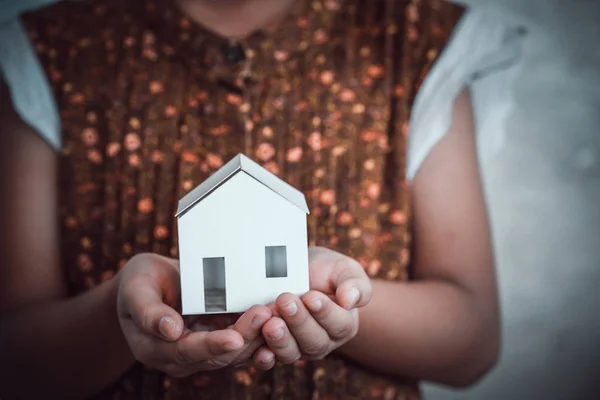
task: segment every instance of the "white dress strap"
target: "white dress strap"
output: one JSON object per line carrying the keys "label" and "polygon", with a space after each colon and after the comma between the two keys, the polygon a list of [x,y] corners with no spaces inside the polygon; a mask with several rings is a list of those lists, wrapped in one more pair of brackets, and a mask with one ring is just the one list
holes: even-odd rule
{"label": "white dress strap", "polygon": [[451,127],[454,102],[462,90],[488,75],[510,68],[520,59],[522,43],[525,31],[522,26],[502,20],[498,14],[482,7],[467,10],[459,23],[448,44],[424,81],[415,100],[411,117],[409,132],[407,163],[407,180],[412,180],[426,157]]}
{"label": "white dress strap", "polygon": [[24,122],[30,126],[57,151],[61,149],[61,130],[58,109],[48,80],[22,24],[16,19],[0,22],[0,72],[10,91],[14,108]]}

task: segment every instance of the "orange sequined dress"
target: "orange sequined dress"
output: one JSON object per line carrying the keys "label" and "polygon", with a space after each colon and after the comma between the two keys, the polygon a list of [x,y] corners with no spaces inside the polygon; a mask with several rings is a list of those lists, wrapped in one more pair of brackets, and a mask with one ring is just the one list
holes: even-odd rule
{"label": "orange sequined dress", "polygon": [[[62,253],[73,295],[112,277],[137,252],[152,252],[178,257],[174,214],[178,200],[238,152],[246,154],[305,193],[311,210],[308,226],[310,244],[328,247],[358,259],[372,278],[391,280],[409,279],[408,193],[404,175],[407,126],[411,106],[421,81],[447,42],[461,10],[440,0],[298,0],[293,11],[279,26],[254,34],[242,43],[232,44],[194,24],[169,0],[108,0],[63,2],[22,17],[52,87],[62,120],[61,186]],[[251,367],[223,370],[175,380],[137,364],[99,398],[124,399],[418,399],[417,383],[384,377],[334,354],[321,362],[299,362],[263,373]]]}

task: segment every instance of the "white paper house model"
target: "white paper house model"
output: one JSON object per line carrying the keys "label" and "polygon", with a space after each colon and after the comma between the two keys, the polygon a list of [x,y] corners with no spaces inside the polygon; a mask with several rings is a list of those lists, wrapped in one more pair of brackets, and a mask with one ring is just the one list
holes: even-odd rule
{"label": "white paper house model", "polygon": [[287,292],[302,295],[309,290],[307,227],[308,206],[302,193],[242,154],[239,154],[181,199],[177,209],[182,305],[182,315],[244,312],[253,305],[272,302],[282,293]]}

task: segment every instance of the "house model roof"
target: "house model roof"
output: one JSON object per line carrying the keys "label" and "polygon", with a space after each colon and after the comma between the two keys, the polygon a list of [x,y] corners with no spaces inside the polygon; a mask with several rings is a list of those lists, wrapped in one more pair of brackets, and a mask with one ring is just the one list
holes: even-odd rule
{"label": "house model roof", "polygon": [[228,180],[240,172],[244,172],[287,200],[308,214],[309,210],[307,204],[304,194],[255,162],[243,154],[239,154],[232,159],[211,175],[210,177],[179,200],[177,212],[175,216],[180,217],[209,195]]}

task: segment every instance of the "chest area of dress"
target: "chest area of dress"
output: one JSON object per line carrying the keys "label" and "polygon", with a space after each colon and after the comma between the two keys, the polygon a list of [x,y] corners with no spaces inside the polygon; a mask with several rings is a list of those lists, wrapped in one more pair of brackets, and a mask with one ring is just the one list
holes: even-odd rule
{"label": "chest area of dress", "polygon": [[310,244],[330,246],[360,259],[375,272],[381,264],[381,250],[392,247],[395,260],[404,248],[405,201],[401,162],[405,151],[398,121],[394,120],[391,80],[377,60],[344,66],[318,57],[314,60],[299,62],[287,67],[273,68],[273,75],[240,87],[235,80],[211,78],[168,60],[149,60],[143,57],[117,60],[112,77],[103,69],[98,69],[67,83],[61,107],[64,129],[63,177],[67,185],[63,191],[63,210],[78,210],[78,219],[104,219],[103,230],[133,242],[123,244],[128,253],[160,249],[176,257],[177,249],[173,216],[178,199],[198,185],[238,153],[245,154],[304,193],[309,207],[308,228]]}
{"label": "chest area of dress", "polygon": [[[104,165],[118,162],[123,169],[139,170],[141,179],[149,167],[177,169],[183,192],[188,191],[238,153],[244,153],[310,196],[315,194],[327,203],[333,200],[332,193],[314,189],[333,188],[335,182],[342,181],[346,184],[337,187],[359,194],[358,186],[380,183],[391,154],[404,152],[404,140],[397,140],[398,121],[393,120],[393,81],[379,59],[373,58],[347,65],[317,54],[310,60],[297,59],[277,65],[252,65],[249,75],[258,70],[260,78],[243,82],[234,75],[195,69],[167,58],[154,60],[143,52],[142,56],[114,59],[112,66],[87,66],[75,57],[73,63],[86,72],[63,84],[62,111],[66,160],[70,163]],[[371,185],[368,198],[377,198],[381,188]]]}

